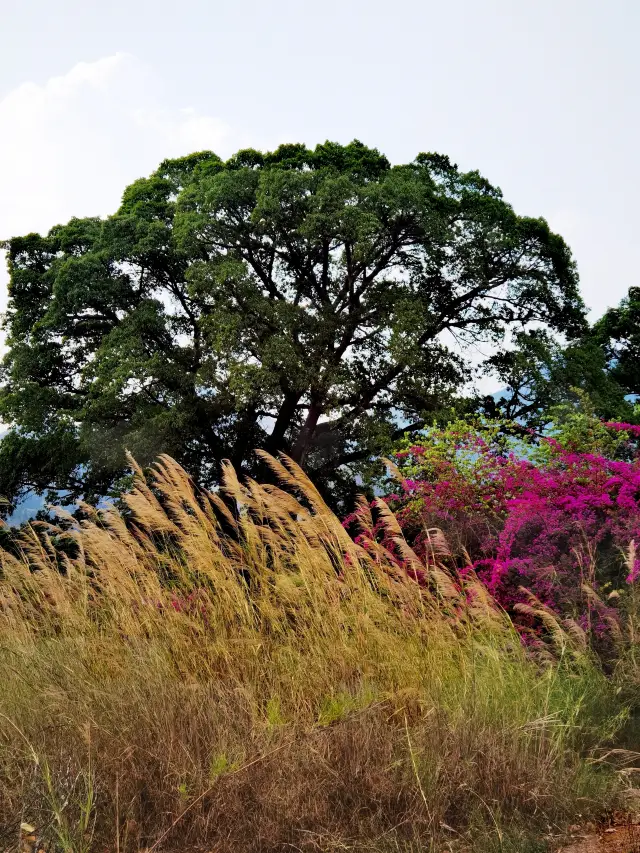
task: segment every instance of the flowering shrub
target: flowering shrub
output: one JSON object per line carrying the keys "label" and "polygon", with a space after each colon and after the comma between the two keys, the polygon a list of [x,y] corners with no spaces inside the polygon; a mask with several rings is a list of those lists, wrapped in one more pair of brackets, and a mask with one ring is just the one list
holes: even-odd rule
{"label": "flowering shrub", "polygon": [[385,498],[412,547],[422,557],[429,550],[429,528],[439,527],[445,534],[459,569],[473,568],[499,602],[513,614],[515,605],[528,601],[527,589],[546,607],[564,617],[569,616],[594,635],[604,635],[617,613],[589,590],[617,601],[620,587],[635,583],[640,575],[640,559],[635,557],[634,541],[640,543],[640,427],[623,424],[604,424],[586,416],[565,425],[553,435],[533,440],[515,425],[509,431],[495,423],[455,424],[444,430],[431,430],[420,443],[404,442],[393,455],[399,487]]}

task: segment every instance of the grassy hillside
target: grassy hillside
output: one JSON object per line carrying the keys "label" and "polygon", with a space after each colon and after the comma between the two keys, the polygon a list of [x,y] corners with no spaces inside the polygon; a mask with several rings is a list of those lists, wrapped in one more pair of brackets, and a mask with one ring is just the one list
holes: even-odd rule
{"label": "grassy hillside", "polygon": [[[427,556],[420,559],[429,581],[421,586],[400,572],[382,547],[366,551],[354,543],[295,464],[271,462],[283,487],[239,483],[230,467],[220,495],[195,491],[185,472],[168,458],[159,460],[150,487],[139,470],[124,514],[87,508],[83,523],[62,515],[57,526],[34,523],[0,552],[0,848],[17,851],[30,833],[57,851],[242,851],[311,850],[424,851],[535,851],[577,815],[603,810],[616,794],[615,776],[596,757],[624,720],[624,710],[596,664],[560,632],[552,657],[532,659],[509,622],[471,572],[463,579],[447,573],[438,558],[447,546],[435,533]],[[391,537],[402,536],[391,513],[380,508]],[[408,560],[419,561],[406,544],[399,544]]]}

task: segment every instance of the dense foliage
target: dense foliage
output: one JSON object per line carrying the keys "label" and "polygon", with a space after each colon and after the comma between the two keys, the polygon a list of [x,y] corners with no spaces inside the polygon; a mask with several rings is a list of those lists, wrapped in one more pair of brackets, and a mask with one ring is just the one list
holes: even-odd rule
{"label": "dense foliage", "polygon": [[603,316],[579,338],[565,345],[542,328],[532,328],[516,333],[510,347],[499,350],[486,361],[485,370],[498,377],[505,388],[498,400],[489,399],[485,413],[509,419],[516,419],[538,429],[553,422],[554,407],[570,402],[578,403],[581,395],[587,394],[596,413],[605,419],[638,423],[640,412],[633,406],[640,393],[640,289],[632,287],[619,306],[608,309]]}
{"label": "dense foliage", "polygon": [[125,189],[120,209],[108,219],[73,219],[43,235],[18,236],[7,243],[11,279],[6,323],[8,352],[4,361],[0,416],[14,427],[0,447],[0,492],[13,499],[26,489],[66,489],[70,498],[104,495],[124,470],[126,447],[145,465],[163,450],[177,459],[203,484],[217,481],[219,460],[228,457],[241,470],[252,470],[254,447],[286,452],[303,463],[334,504],[352,489],[356,474],[409,423],[417,427],[444,408],[472,404],[454,400],[471,373],[466,346],[503,341],[509,329],[522,335],[532,323],[574,339],[586,330],[574,263],[565,242],[541,219],[518,216],[496,188],[475,171],[464,173],[441,154],[419,154],[411,164],[393,166],[377,151],[355,142],[345,146],[327,143],[313,149],[288,144],[269,154],[243,150],[225,163],[209,151],[162,163],[156,172]]}

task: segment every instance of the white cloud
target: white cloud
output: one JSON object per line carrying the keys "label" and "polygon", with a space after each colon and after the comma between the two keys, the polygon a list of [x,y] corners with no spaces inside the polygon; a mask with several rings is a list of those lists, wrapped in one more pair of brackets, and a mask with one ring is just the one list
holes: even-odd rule
{"label": "white cloud", "polygon": [[[230,131],[223,121],[190,108],[170,109],[163,103],[161,80],[132,55],[118,53],[92,62],[79,62],[64,75],[53,77],[43,84],[24,83],[0,100],[0,239],[33,231],[43,231],[74,216],[106,215],[116,210],[124,187],[136,178],[150,173],[162,159],[208,148],[227,154],[230,150]],[[2,259],[0,310],[6,304],[6,276]]]}
{"label": "white cloud", "polygon": [[151,131],[165,141],[166,145],[174,150],[179,150],[183,153],[212,148],[217,148],[216,141],[223,143],[228,136],[229,130],[226,124],[217,118],[200,114],[193,108],[183,108],[176,112],[159,109],[153,110],[145,109],[135,110],[132,116],[138,127],[145,133]]}

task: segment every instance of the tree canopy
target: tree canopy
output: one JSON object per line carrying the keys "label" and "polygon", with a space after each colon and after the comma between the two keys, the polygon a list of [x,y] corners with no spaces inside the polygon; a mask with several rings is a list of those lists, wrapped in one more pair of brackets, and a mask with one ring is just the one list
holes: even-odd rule
{"label": "tree canopy", "polygon": [[603,350],[612,379],[622,388],[627,395],[640,396],[640,287],[631,287],[626,298],[622,300],[617,308],[609,309],[601,319],[594,325],[594,337]]}
{"label": "tree canopy", "polygon": [[558,406],[586,404],[588,410],[604,420],[637,423],[640,419],[640,289],[632,287],[619,306],[610,309],[579,338],[564,346],[544,329],[531,329],[515,334],[512,348],[496,352],[487,361],[485,367],[499,377],[505,387],[501,400],[487,400],[488,413],[542,429],[552,420]]}
{"label": "tree canopy", "polygon": [[165,162],[151,175],[126,188],[119,211],[107,219],[74,219],[42,236],[34,233],[7,241],[10,274],[9,303],[5,324],[9,349],[3,363],[0,415],[13,429],[0,445],[0,491],[13,498],[26,489],[62,489],[89,499],[106,493],[125,469],[127,448],[144,464],[163,451],[172,455],[203,484],[215,483],[221,458],[230,458],[239,469],[252,470],[254,447],[287,452],[305,466],[321,487],[348,484],[403,426],[420,426],[451,402],[470,374],[470,354],[486,343],[501,344],[509,330],[523,334],[533,326],[575,339],[585,331],[585,318],[575,266],[566,243],[540,218],[521,217],[478,171],[462,172],[443,155],[419,154],[411,164],[393,166],[377,151],[355,141],[350,144],[284,145],[272,153],[242,150],[225,162],[209,151]]}

